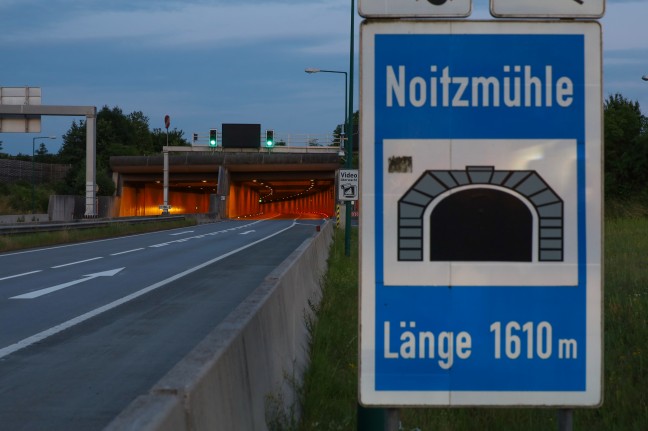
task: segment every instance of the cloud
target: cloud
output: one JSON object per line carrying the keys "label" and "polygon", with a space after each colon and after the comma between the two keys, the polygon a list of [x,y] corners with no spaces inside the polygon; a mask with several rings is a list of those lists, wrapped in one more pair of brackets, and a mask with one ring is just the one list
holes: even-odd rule
{"label": "cloud", "polygon": [[613,50],[644,49],[648,48],[648,26],[646,26],[646,19],[648,16],[648,2],[642,1],[643,2],[632,1],[624,2],[620,1],[612,2],[608,1],[604,18],[601,20],[603,28],[604,50]]}
{"label": "cloud", "polygon": [[136,7],[125,8],[125,2],[101,2],[102,5],[110,5],[110,9],[99,9],[88,4],[79,10],[73,9],[68,13],[61,13],[60,17],[33,26],[14,28],[0,36],[0,43],[23,44],[71,44],[79,42],[116,42],[139,49],[194,48],[238,44],[251,44],[276,39],[326,39],[328,42],[318,42],[315,47],[332,46],[331,40],[342,38],[349,23],[349,11],[341,7],[341,2],[237,1],[220,3],[190,2],[132,2]]}

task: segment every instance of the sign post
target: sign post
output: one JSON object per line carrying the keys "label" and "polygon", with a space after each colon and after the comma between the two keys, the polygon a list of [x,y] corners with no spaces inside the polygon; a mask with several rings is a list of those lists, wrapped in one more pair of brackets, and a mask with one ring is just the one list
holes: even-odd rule
{"label": "sign post", "polygon": [[158,207],[162,210],[161,215],[169,215],[169,211],[171,207],[169,204],[169,157],[168,150],[169,143],[168,139],[169,133],[168,131],[170,126],[170,116],[165,114],[164,121],[166,132],[166,146],[163,152],[163,204]]}
{"label": "sign post", "polygon": [[361,196],[361,307],[360,402],[367,406],[592,406],[602,403],[602,276],[601,272],[602,190],[602,138],[601,29],[597,22],[449,21],[368,21],[361,27]]}

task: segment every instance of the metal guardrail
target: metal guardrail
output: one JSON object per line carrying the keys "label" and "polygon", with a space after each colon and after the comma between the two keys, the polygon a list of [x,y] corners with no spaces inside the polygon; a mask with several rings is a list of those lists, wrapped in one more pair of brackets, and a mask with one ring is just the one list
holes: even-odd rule
{"label": "metal guardrail", "polygon": [[132,224],[139,224],[155,222],[166,222],[186,219],[184,215],[178,216],[167,216],[163,217],[159,216],[151,217],[132,217],[115,219],[89,220],[80,220],[69,222],[50,222],[13,224],[4,226],[0,226],[0,235],[24,234],[60,231],[76,229],[84,229],[109,226],[109,225],[125,223]]}

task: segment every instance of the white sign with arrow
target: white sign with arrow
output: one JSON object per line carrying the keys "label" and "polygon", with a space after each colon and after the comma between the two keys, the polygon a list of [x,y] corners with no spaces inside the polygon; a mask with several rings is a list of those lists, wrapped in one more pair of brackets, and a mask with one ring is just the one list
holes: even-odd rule
{"label": "white sign with arrow", "polygon": [[491,14],[495,17],[551,17],[574,18],[599,18],[603,17],[605,10],[605,0],[544,0],[540,1],[536,0],[490,0],[490,8]]}
{"label": "white sign with arrow", "polygon": [[42,289],[31,292],[24,294],[12,297],[9,299],[32,299],[37,298],[56,291],[61,290],[74,285],[86,282],[98,277],[108,277],[113,276],[120,272],[124,267],[115,269],[91,274],[85,275],[83,278],[65,283]]}

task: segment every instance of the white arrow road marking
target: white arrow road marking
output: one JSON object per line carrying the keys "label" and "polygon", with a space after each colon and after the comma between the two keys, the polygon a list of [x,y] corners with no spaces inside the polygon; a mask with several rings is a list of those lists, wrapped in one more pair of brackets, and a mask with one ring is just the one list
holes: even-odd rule
{"label": "white arrow road marking", "polygon": [[100,272],[92,274],[85,275],[84,278],[72,281],[54,286],[46,288],[9,298],[10,299],[33,299],[56,291],[81,283],[91,280],[98,277],[102,277],[113,276],[125,268],[122,267],[117,269]]}
{"label": "white arrow road marking", "polygon": [[103,313],[144,295],[159,288],[196,271],[262,242],[294,227],[295,223],[272,234],[231,251],[166,279],[149,286],[131,294],[62,323],[26,338],[6,347],[0,348],[0,359],[24,348],[28,347],[49,337]]}
{"label": "white arrow road marking", "polygon": [[240,235],[247,235],[247,234],[255,232],[255,230],[249,230],[251,231],[241,232]]}

